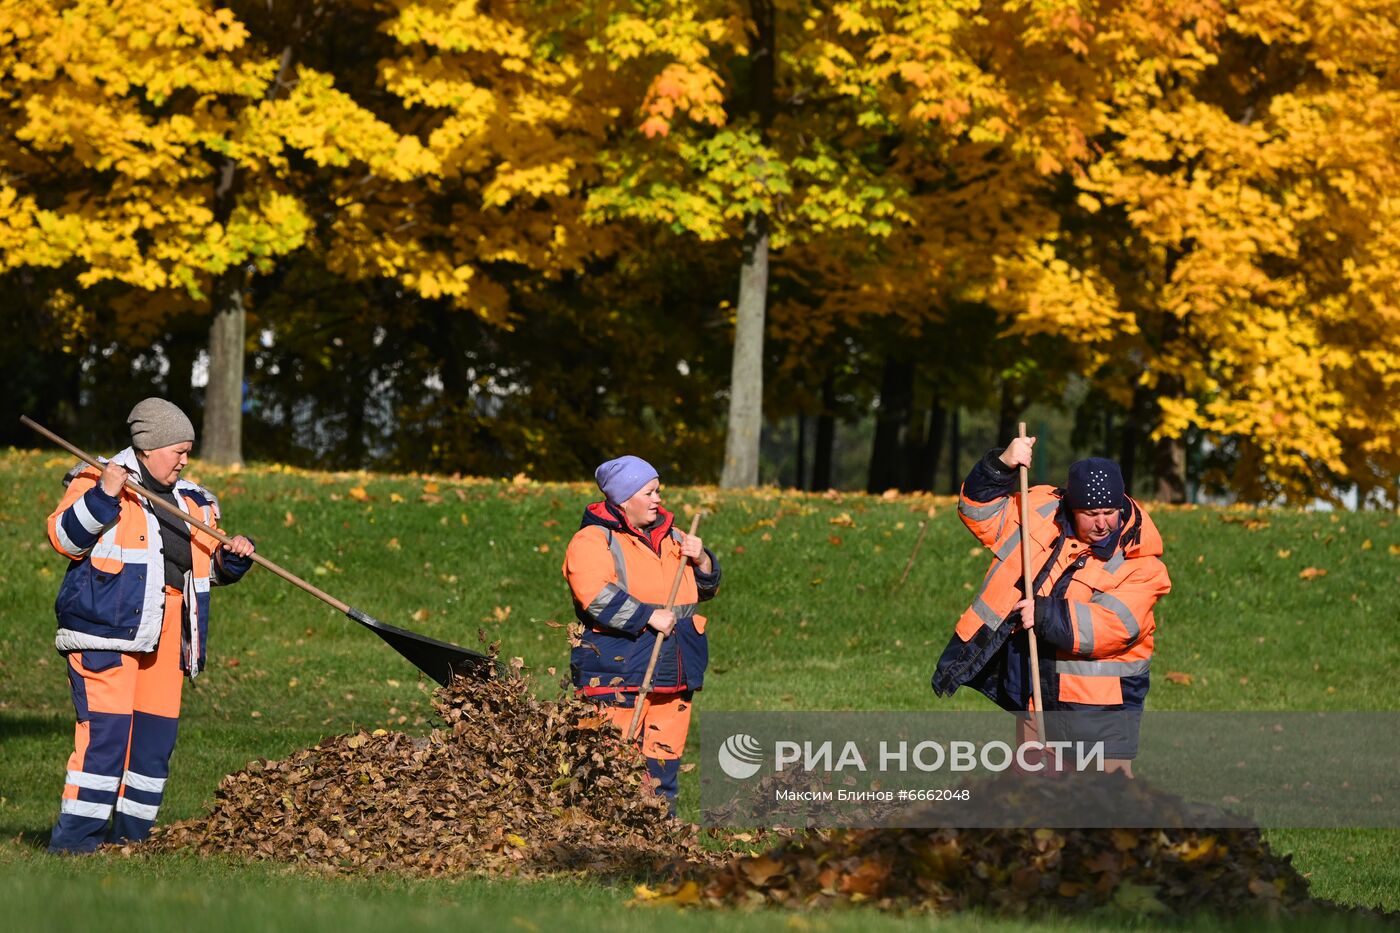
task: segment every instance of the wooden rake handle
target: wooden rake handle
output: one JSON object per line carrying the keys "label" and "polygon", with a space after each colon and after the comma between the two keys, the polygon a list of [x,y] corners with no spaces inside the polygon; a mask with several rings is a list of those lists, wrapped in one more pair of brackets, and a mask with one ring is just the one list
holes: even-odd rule
{"label": "wooden rake handle", "polygon": [[[662,633],[657,632],[641,687],[637,695],[632,718],[625,736],[625,741],[630,741],[635,737],[642,713],[646,695],[650,692],[653,678],[663,641],[665,637]],[[665,609],[669,610],[673,609],[688,561],[683,558],[676,572]],[[692,537],[696,534],[703,512],[696,511],[688,534]]]}
{"label": "wooden rake handle", "polygon": [[[1034,606],[1033,576],[1031,565],[1030,516],[1028,468],[1022,464],[1019,468],[1020,502],[1021,554],[1023,569],[1023,589],[1026,597]],[[1046,742],[1043,725],[1043,702],[1038,659],[1038,642],[1034,627],[1027,630],[1028,636],[1034,705],[1035,709],[1033,713],[1038,742]],[[1018,438],[1027,438],[1026,423],[1020,422],[1018,428]]]}

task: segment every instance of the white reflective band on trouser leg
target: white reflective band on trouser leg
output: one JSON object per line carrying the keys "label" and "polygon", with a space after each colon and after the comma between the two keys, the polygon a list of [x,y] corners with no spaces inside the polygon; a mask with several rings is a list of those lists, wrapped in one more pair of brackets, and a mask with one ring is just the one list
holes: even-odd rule
{"label": "white reflective band on trouser leg", "polygon": [[112,804],[101,804],[78,800],[68,799],[63,799],[61,805],[60,812],[64,814],[104,820],[110,817],[113,809]]}
{"label": "white reflective band on trouser leg", "polygon": [[121,780],[117,777],[70,770],[66,774],[66,784],[93,790],[115,792],[119,786]]}
{"label": "white reflective band on trouser leg", "polygon": [[156,778],[129,771],[124,772],[122,781],[126,786],[137,790],[154,793],[162,793],[166,782],[166,778]]}
{"label": "white reflective band on trouser leg", "polygon": [[159,807],[155,805],[140,804],[123,797],[116,802],[116,811],[144,820],[154,822],[157,817]]}

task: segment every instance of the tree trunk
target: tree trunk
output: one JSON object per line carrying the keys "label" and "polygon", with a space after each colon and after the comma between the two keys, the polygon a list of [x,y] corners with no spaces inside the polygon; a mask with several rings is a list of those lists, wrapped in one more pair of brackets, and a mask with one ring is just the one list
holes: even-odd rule
{"label": "tree trunk", "polygon": [[[740,277],[725,456],[720,483],[725,489],[757,485],[762,419],[764,325],[768,279],[769,217],[761,211],[747,218],[743,261]],[[750,0],[755,33],[750,54],[752,73],[750,106],[757,118],[761,136],[765,137],[775,113],[776,52],[775,47],[775,10],[770,0]]]}
{"label": "tree trunk", "polygon": [[1156,466],[1157,500],[1169,503],[1182,503],[1186,502],[1185,487],[1185,445],[1180,438],[1163,438],[1156,443]]}
{"label": "tree trunk", "polygon": [[[205,390],[201,456],[214,463],[227,466],[241,464],[241,416],[246,318],[241,267],[235,266],[215,279],[212,287],[213,319],[209,333],[209,356],[208,381]],[[226,159],[221,167],[214,193],[215,218],[221,224],[227,223],[236,205],[240,180],[237,163],[232,159]]]}
{"label": "tree trunk", "polygon": [[934,491],[937,465],[940,458],[947,426],[947,412],[936,396],[931,403],[931,410],[925,414],[921,414],[921,420],[924,424],[924,437],[910,461],[911,465],[908,487],[908,491]]}
{"label": "tree trunk", "polygon": [[236,280],[231,284],[221,284],[222,304],[215,315],[209,334],[209,376],[205,394],[203,431],[201,457],[214,463],[227,466],[241,464],[241,416],[246,318],[241,285],[234,274],[225,278]]}
{"label": "tree trunk", "polygon": [[720,482],[723,489],[757,486],[762,417],[764,326],[768,272],[769,231],[766,215],[758,214],[750,219],[746,236],[744,264],[741,270],[727,427],[725,461]]}
{"label": "tree trunk", "polygon": [[1008,444],[1011,439],[1017,436],[1019,416],[1025,405],[1023,399],[1018,398],[1009,379],[1002,379],[1000,401],[998,413],[998,426],[995,446],[1002,446]]}
{"label": "tree trunk", "polygon": [[[1159,439],[1155,444],[1154,473],[1156,484],[1156,500],[1169,503],[1184,503],[1186,499],[1186,447],[1181,437]],[[1177,375],[1168,375],[1161,378],[1158,385],[1158,397],[1179,398],[1184,392],[1184,381]]]}
{"label": "tree trunk", "polygon": [[1147,389],[1140,384],[1134,388],[1132,405],[1124,421],[1118,462],[1123,476],[1125,489],[1131,496],[1133,488],[1138,454],[1146,428],[1148,406],[1151,400]]}
{"label": "tree trunk", "polygon": [[[1169,503],[1184,503],[1186,499],[1186,453],[1183,438],[1162,438],[1155,443],[1153,469],[1157,500]],[[1153,412],[1160,414],[1160,398],[1181,399],[1185,393],[1185,380],[1179,373],[1168,371],[1158,379],[1153,396],[1148,400]],[[1159,345],[1156,349],[1160,355],[1169,352],[1182,335],[1182,319],[1167,313],[1162,319]],[[1166,277],[1169,281],[1179,256],[1172,252],[1167,261]]]}
{"label": "tree trunk", "polygon": [[963,477],[960,468],[961,448],[960,407],[954,407],[951,416],[949,452],[949,494],[957,495],[960,491]]}
{"label": "tree trunk", "polygon": [[807,427],[808,417],[804,414],[799,413],[796,417],[796,449],[794,487],[799,490],[807,489],[805,483],[807,471],[806,467]]}
{"label": "tree trunk", "polygon": [[868,472],[867,492],[880,493],[888,489],[903,487],[903,464],[913,398],[914,365],[888,356],[884,364],[875,432]]}
{"label": "tree trunk", "polygon": [[810,488],[815,491],[823,491],[832,488],[832,467],[834,447],[836,414],[835,416],[836,402],[833,376],[828,376],[822,383],[822,410],[817,422],[812,479]]}
{"label": "tree trunk", "polygon": [[[214,316],[209,339],[209,373],[204,402],[202,457],[220,465],[234,465],[242,463],[241,430],[246,327],[245,284],[242,266],[230,269],[215,280],[213,292]],[[223,161],[215,184],[214,199],[214,218],[225,227],[236,205],[242,181],[236,160],[229,158]],[[282,52],[278,74],[264,95],[270,101],[279,91],[292,62],[293,47],[289,44]],[[295,25],[299,28],[302,20],[298,17]]]}

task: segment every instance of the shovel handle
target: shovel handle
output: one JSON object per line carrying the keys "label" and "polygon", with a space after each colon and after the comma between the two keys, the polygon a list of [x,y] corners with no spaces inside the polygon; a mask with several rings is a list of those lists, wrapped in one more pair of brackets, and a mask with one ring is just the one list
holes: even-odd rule
{"label": "shovel handle", "polygon": [[[144,498],[156,508],[205,532],[223,544],[231,544],[233,540],[229,536],[158,497],[128,477],[125,481],[125,486]],[[255,551],[251,556],[252,560],[292,584],[307,592],[343,613],[348,613],[351,607],[283,568]],[[102,471],[102,464],[82,450],[26,416],[21,416],[20,422],[95,468]]]}
{"label": "shovel handle", "polygon": [[[646,695],[650,692],[655,669],[665,635],[657,631],[642,685],[636,698],[632,720],[624,737],[626,741],[631,741],[636,734],[641,716]],[[674,606],[688,561],[682,558],[676,573],[665,608],[670,611]],[[688,535],[695,536],[703,513],[696,511]]]}
{"label": "shovel handle", "polygon": [[[1019,468],[1021,547],[1021,555],[1023,567],[1023,590],[1027,599],[1034,603],[1033,580],[1031,565],[1030,518],[1028,469],[1022,464]],[[1043,702],[1038,659],[1038,643],[1034,627],[1027,630],[1028,637],[1034,705],[1035,709],[1033,714],[1038,741],[1042,743],[1046,741],[1043,725]],[[1020,421],[1018,428],[1018,438],[1027,438],[1026,424]]]}

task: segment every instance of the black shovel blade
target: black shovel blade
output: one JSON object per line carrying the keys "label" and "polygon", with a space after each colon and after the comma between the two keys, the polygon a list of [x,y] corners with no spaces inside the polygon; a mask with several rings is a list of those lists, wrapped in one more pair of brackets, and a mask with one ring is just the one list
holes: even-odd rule
{"label": "black shovel blade", "polygon": [[346,613],[351,619],[368,627],[416,667],[443,686],[448,686],[454,675],[476,679],[485,679],[490,677],[496,665],[489,656],[379,621],[352,606]]}

